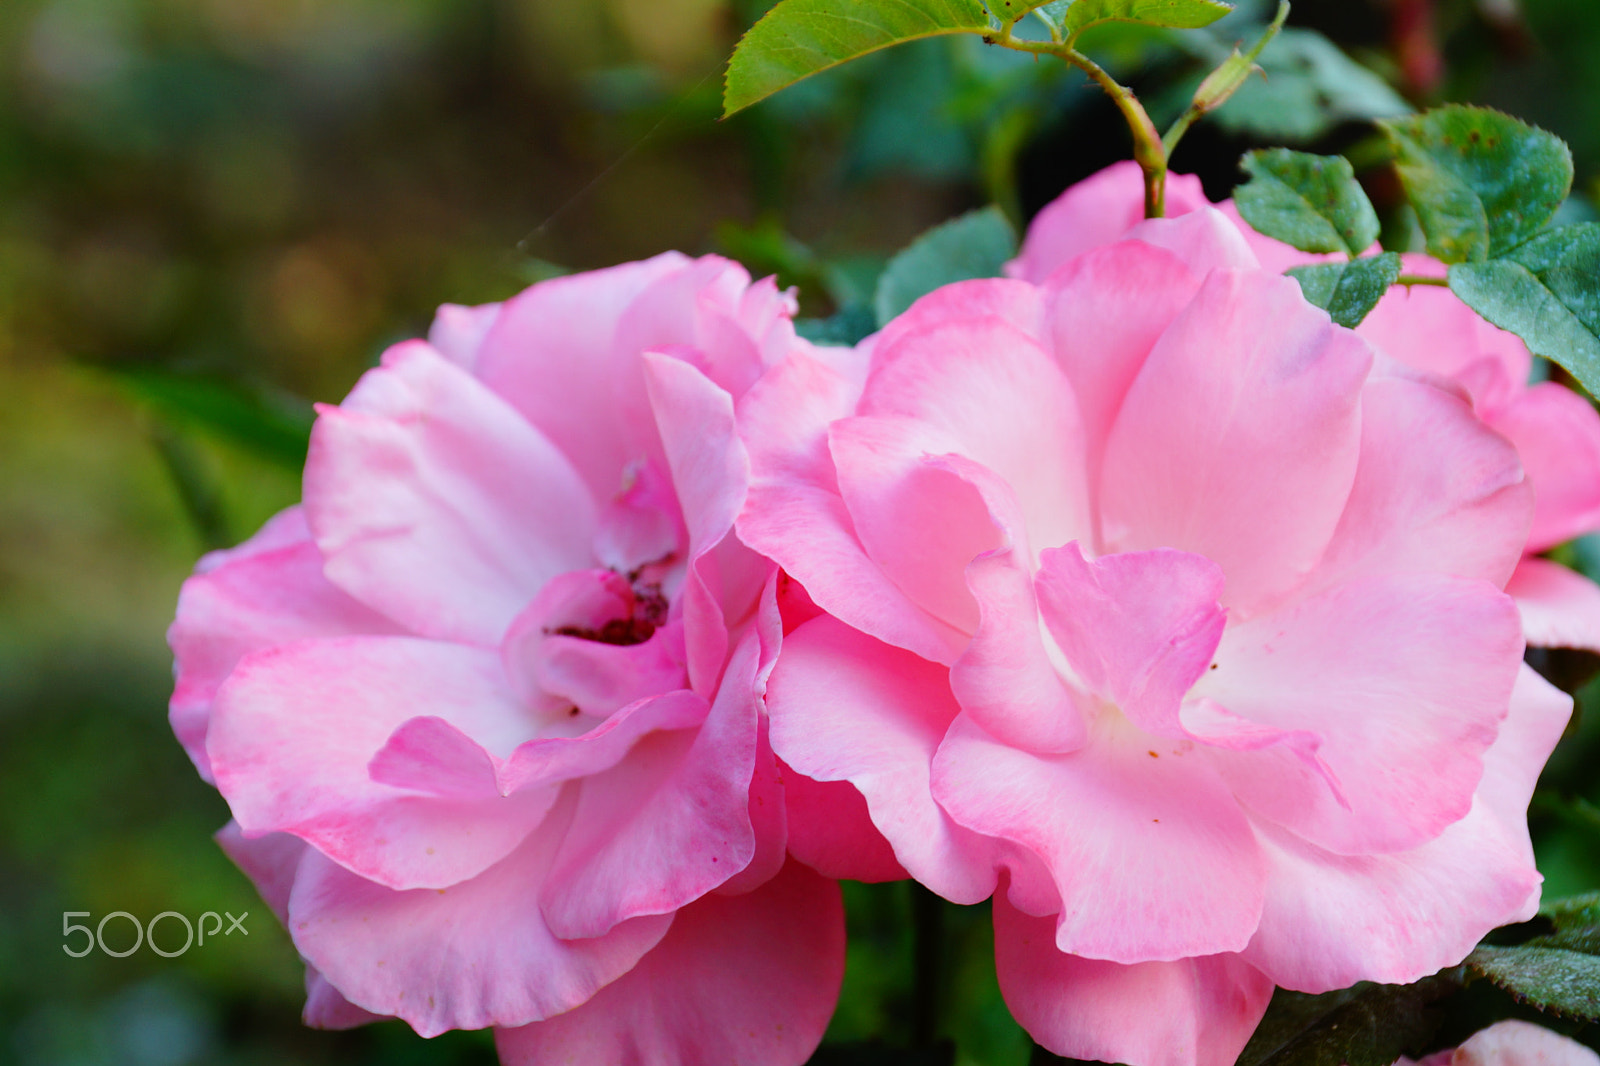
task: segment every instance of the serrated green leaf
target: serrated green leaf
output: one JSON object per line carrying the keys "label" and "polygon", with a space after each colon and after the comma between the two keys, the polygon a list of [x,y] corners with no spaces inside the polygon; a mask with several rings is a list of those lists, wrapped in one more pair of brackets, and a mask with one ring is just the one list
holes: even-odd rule
{"label": "serrated green leaf", "polygon": [[943,285],[967,279],[999,276],[1004,263],[1016,255],[1017,237],[999,207],[991,206],[958,217],[929,230],[892,258],[878,282],[874,300],[874,309],[880,327],[905,310],[920,297]]}
{"label": "serrated green leaf", "polygon": [[1349,262],[1318,264],[1291,268],[1287,273],[1299,282],[1308,302],[1327,310],[1335,323],[1350,328],[1358,326],[1377,304],[1400,275],[1402,264],[1400,256],[1394,253],[1384,253],[1376,256],[1360,258]]}
{"label": "serrated green leaf", "polygon": [[311,405],[302,400],[258,391],[228,381],[176,373],[150,367],[113,368],[112,372],[132,393],[170,418],[215,433],[256,454],[296,470],[304,466],[314,415]]}
{"label": "serrated green leaf", "polygon": [[724,96],[724,118],[804,78],[866,54],[907,41],[957,33],[987,33],[991,29],[988,16],[979,0],[780,0],[739,42],[728,65]]}
{"label": "serrated green leaf", "polygon": [[1127,21],[1168,28],[1195,29],[1208,26],[1231,12],[1233,5],[1215,0],[1073,0],[1060,18],[1064,36],[1070,40],[1090,25],[1108,21]]}
{"label": "serrated green leaf", "polygon": [[1541,907],[1540,914],[1552,920],[1556,927],[1555,932],[1529,941],[1539,946],[1546,946],[1578,951],[1593,955],[1600,955],[1600,892],[1551,901]]}
{"label": "serrated green leaf", "polygon": [[[1600,396],[1600,340],[1541,277],[1520,263],[1508,258],[1481,263],[1455,264],[1449,271],[1449,286],[1454,293],[1488,321],[1519,336],[1533,353],[1548,358],[1567,369],[1591,395]],[[1591,296],[1595,278],[1587,282]],[[1581,286],[1581,278],[1572,282]]]}
{"label": "serrated green leaf", "polygon": [[1241,162],[1251,179],[1235,191],[1235,203],[1244,219],[1258,231],[1307,252],[1360,254],[1379,238],[1379,220],[1368,198],[1355,178],[1351,164],[1344,157],[1311,155],[1283,149],[1250,151]]}
{"label": "serrated green leaf", "polygon": [[1539,235],[1509,254],[1508,258],[1525,266],[1539,278],[1592,334],[1600,337],[1600,224],[1584,223],[1558,228]]}
{"label": "serrated green leaf", "polygon": [[1238,1066],[1391,1066],[1400,1055],[1418,1051],[1434,1034],[1440,1022],[1429,1006],[1461,987],[1451,974],[1440,974],[1409,985],[1359,985],[1354,988],[1317,996],[1278,993],[1272,1004],[1278,1016],[1269,1015],[1238,1061]]}
{"label": "serrated green leaf", "polygon": [[1467,958],[1467,965],[1516,997],[1541,1009],[1591,1021],[1600,1019],[1600,958],[1593,954],[1531,943],[1515,947],[1479,947]]}
{"label": "serrated green leaf", "polygon": [[1448,263],[1480,262],[1505,253],[1523,243],[1547,223],[1569,194],[1573,178],[1572,156],[1564,143],[1553,135],[1491,109],[1453,105],[1417,116],[1380,122],[1396,152],[1396,169],[1420,220],[1430,254]]}

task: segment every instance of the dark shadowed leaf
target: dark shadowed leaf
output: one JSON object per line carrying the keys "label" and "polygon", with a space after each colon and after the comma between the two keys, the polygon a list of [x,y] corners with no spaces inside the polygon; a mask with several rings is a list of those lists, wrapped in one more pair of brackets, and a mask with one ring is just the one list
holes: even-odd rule
{"label": "dark shadowed leaf", "polygon": [[1448,263],[1477,262],[1504,254],[1524,242],[1548,222],[1567,197],[1574,179],[1571,153],[1559,138],[1491,109],[1453,105],[1412,117],[1381,122],[1396,153],[1396,168],[1418,217],[1431,254]]}
{"label": "dark shadowed leaf", "polygon": [[997,207],[991,206],[961,216],[929,230],[892,258],[878,282],[874,303],[878,324],[882,326],[909,307],[920,297],[943,285],[967,279],[998,276],[1004,263],[1016,254],[1017,240],[1009,222]]}
{"label": "dark shadowed leaf", "polygon": [[[1251,135],[1256,141],[1305,144],[1320,138],[1342,122],[1408,115],[1413,108],[1378,76],[1344,54],[1336,45],[1315,31],[1292,27],[1284,29],[1256,60],[1266,77],[1248,79],[1214,118],[1224,131]],[[1221,62],[1222,55],[1205,56],[1206,62]]]}
{"label": "dark shadowed leaf", "polygon": [[1551,902],[1541,908],[1541,916],[1554,924],[1554,931],[1516,946],[1503,947],[1480,945],[1467,960],[1468,966],[1520,1000],[1543,1010],[1590,1021],[1600,1020],[1600,892]]}
{"label": "dark shadowed leaf", "polygon": [[1246,221],[1257,230],[1306,252],[1360,254],[1379,238],[1379,221],[1370,201],[1355,178],[1351,164],[1340,156],[1320,156],[1280,149],[1250,151],[1241,162],[1251,179],[1235,191],[1235,203]]}
{"label": "dark shadowed leaf", "polygon": [[1431,1006],[1461,986],[1451,975],[1437,975],[1410,985],[1358,985],[1351,989],[1315,996],[1279,991],[1260,1027],[1238,1060],[1238,1066],[1390,1066],[1402,1054],[1417,1052],[1437,1030],[1438,1016]]}
{"label": "dark shadowed leaf", "polygon": [[1335,323],[1350,328],[1358,326],[1376,305],[1400,275],[1402,263],[1399,254],[1386,253],[1347,262],[1310,265],[1290,269],[1288,273],[1299,281],[1308,302],[1327,310]]}
{"label": "dark shadowed leaf", "polygon": [[728,66],[724,97],[724,116],[732,114],[797,81],[847,61],[893,45],[922,38],[957,33],[987,33],[991,25],[988,16],[979,0],[781,0],[739,41]]}
{"label": "dark shadowed leaf", "polygon": [[117,368],[111,372],[137,397],[153,406],[166,417],[219,435],[258,455],[297,470],[304,466],[314,414],[310,404],[300,399],[253,389],[229,381],[177,373],[150,367]]}
{"label": "dark shadowed leaf", "polygon": [[1587,224],[1556,230],[1537,238],[1504,259],[1451,266],[1449,281],[1452,291],[1488,321],[1521,337],[1530,350],[1565,367],[1592,395],[1600,395],[1600,251],[1600,225]]}

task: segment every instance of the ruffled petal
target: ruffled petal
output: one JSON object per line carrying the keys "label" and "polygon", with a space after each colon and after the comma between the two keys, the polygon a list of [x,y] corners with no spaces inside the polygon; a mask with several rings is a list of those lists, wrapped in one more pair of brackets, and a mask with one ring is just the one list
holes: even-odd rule
{"label": "ruffled petal", "polygon": [[1265,867],[1247,819],[1217,773],[1194,753],[1193,743],[1160,741],[1106,717],[1098,724],[1087,747],[1067,755],[1038,756],[998,743],[964,717],[956,719],[933,761],[933,795],[955,821],[973,831],[1016,843],[1045,860],[1063,902],[1054,943],[1064,952],[1125,963],[1174,959],[1244,948],[1255,929],[1262,907]]}
{"label": "ruffled petal", "polygon": [[[176,659],[176,681],[168,717],[177,737],[205,780],[213,780],[205,743],[215,692],[245,654],[306,638],[401,632],[394,623],[351,598],[323,577],[321,555],[312,544],[295,507],[284,522],[275,521],[249,542],[227,553],[207,558],[212,562],[186,581],[180,594],[177,615],[166,636]],[[284,524],[296,525],[298,536],[284,536]]]}
{"label": "ruffled petal", "polygon": [[1587,399],[1560,385],[1546,381],[1525,390],[1487,417],[1491,428],[1507,437],[1516,447],[1533,488],[1535,500],[1534,519],[1525,550],[1537,553],[1571,538],[1600,529],[1600,415]]}
{"label": "ruffled petal", "polygon": [[1496,1023],[1476,1033],[1461,1044],[1448,1059],[1448,1066],[1600,1066],[1600,1055],[1577,1041],[1535,1024],[1521,1020],[1507,1019]]}
{"label": "ruffled petal", "polygon": [[968,635],[927,613],[904,593],[865,552],[840,494],[828,443],[828,425],[853,413],[862,383],[799,353],[775,368],[751,389],[738,407],[739,428],[749,450],[752,469],[750,491],[737,523],[738,536],[752,548],[772,559],[803,586],[818,606],[863,632],[938,662],[954,661]]}
{"label": "ruffled petal", "polygon": [[1303,301],[1296,281],[1253,272],[1216,271],[1156,345],[1130,389],[1108,443],[1101,494],[1103,547],[1116,552],[1168,547],[1205,556],[1220,566],[1228,579],[1224,603],[1236,617],[1250,615],[1305,579],[1321,556],[1340,517],[1355,474],[1360,444],[1360,390],[1373,360],[1367,345]]}
{"label": "ruffled petal", "polygon": [[1124,239],[1140,241],[1175,253],[1198,277],[1219,269],[1257,270],[1260,266],[1258,259],[1234,222],[1207,204],[1180,216],[1143,220],[1127,231]]}
{"label": "ruffled petal", "polygon": [[1051,920],[1026,916],[997,895],[994,904],[996,965],[1001,991],[1013,1015],[1039,1045],[1068,1058],[1128,1063],[1132,1066],[1231,1066],[1266,1011],[1274,987],[1269,979],[1236,955],[1224,954],[1127,965],[1066,955],[1056,949]]}
{"label": "ruffled petal", "polygon": [[[1076,184],[1039,212],[1030,224],[1018,257],[1004,266],[1007,277],[1040,283],[1066,262],[1085,252],[1121,239],[1128,229],[1144,220],[1143,174],[1137,164],[1129,160],[1119,162]],[[1167,216],[1177,216],[1209,205],[1197,176],[1169,173],[1165,205]]]}
{"label": "ruffled petal", "polygon": [[428,333],[428,343],[448,360],[469,371],[474,370],[484,340],[500,315],[502,305],[497,303],[475,306],[445,304],[439,307]]}
{"label": "ruffled petal", "polygon": [[245,833],[292,832],[356,873],[394,888],[445,887],[472,876],[507,855],[544,815],[552,796],[533,789],[507,797],[493,794],[464,798],[426,794],[372,780],[366,767],[402,723],[417,716],[439,716],[492,751],[507,753],[535,730],[505,688],[497,656],[488,651],[409,638],[361,637],[311,641],[283,646],[246,657],[219,692],[206,745],[219,787]]}
{"label": "ruffled petal", "polygon": [[305,474],[305,509],[331,582],[419,634],[497,646],[508,625],[546,582],[561,572],[593,565],[591,548],[597,517],[594,500],[568,460],[548,439],[478,381],[418,341],[390,348],[381,367],[365,375],[341,407],[320,407]]}
{"label": "ruffled petal", "polygon": [[785,766],[783,774],[788,826],[788,849],[793,856],[826,877],[872,883],[899,880],[910,877],[896,859],[890,843],[874,825],[864,797],[848,780],[816,781]]}
{"label": "ruffled petal", "polygon": [[523,1025],[571,1010],[626,972],[667,933],[671,915],[641,917],[619,925],[603,936],[578,941],[561,941],[548,929],[539,906],[533,905],[572,813],[573,804],[565,801],[543,825],[501,861],[469,880],[445,889],[391,890],[354,874],[315,852],[307,853],[289,902],[289,928],[299,952],[354,1005],[370,1012],[400,1017],[425,1037],[448,1030]]}
{"label": "ruffled petal", "polygon": [[634,916],[672,912],[737,875],[755,858],[756,840],[748,808],[757,751],[758,710],[755,684],[759,640],[750,632],[737,649],[712,708],[698,731],[651,735],[636,743],[617,766],[582,781],[575,816],[538,899],[551,929],[564,938],[595,937]]}
{"label": "ruffled petal", "polygon": [[1516,601],[1527,642],[1535,646],[1577,648],[1600,652],[1600,588],[1591,580],[1559,564],[1534,557],[1527,557],[1522,560],[1506,586],[1506,592]]}
{"label": "ruffled petal", "polygon": [[844,915],[837,886],[794,862],[758,890],[738,897],[709,896],[679,912],[666,936],[632,970],[575,1009],[530,1026],[496,1033],[497,1049],[505,1066],[555,1066],[573,1063],[696,1066],[717,1063],[750,1063],[762,1066],[801,1066],[818,1046],[834,1007],[844,970]]}
{"label": "ruffled petal", "polygon": [[1316,757],[1328,769],[1326,777],[1293,757],[1269,758],[1267,752],[1211,752],[1240,798],[1258,814],[1331,851],[1348,854],[1405,850],[1427,841],[1467,814],[1481,773],[1483,754],[1493,742],[1505,713],[1522,653],[1521,627],[1510,599],[1485,582],[1421,574],[1355,580],[1315,598],[1226,631],[1216,654],[1217,665],[1196,684],[1193,695],[1213,700],[1249,721],[1278,729],[1308,731],[1321,737]]}
{"label": "ruffled petal", "polygon": [[863,794],[875,825],[892,844],[897,861],[918,880],[951,901],[974,904],[992,893],[996,883],[995,850],[991,843],[954,823],[932,798],[929,782],[934,752],[959,709],[949,691],[947,669],[853,631],[832,617],[822,616],[789,633],[767,693],[774,748],[779,757],[802,774],[819,781],[848,781]]}

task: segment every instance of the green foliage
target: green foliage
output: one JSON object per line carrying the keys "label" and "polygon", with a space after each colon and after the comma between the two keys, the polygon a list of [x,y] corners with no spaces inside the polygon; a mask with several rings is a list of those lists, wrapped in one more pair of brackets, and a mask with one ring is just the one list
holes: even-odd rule
{"label": "green foliage", "polygon": [[1540,913],[1554,925],[1553,931],[1516,946],[1504,947],[1481,945],[1467,958],[1467,966],[1522,1001],[1543,1010],[1588,1021],[1600,1020],[1600,893],[1549,903]]}
{"label": "green foliage", "polygon": [[1378,240],[1380,222],[1368,198],[1355,179],[1352,165],[1340,156],[1316,156],[1279,148],[1248,153],[1241,162],[1251,180],[1236,191],[1235,202],[1242,216],[1258,231],[1307,252],[1359,254]]}
{"label": "green foliage", "polygon": [[1570,152],[1559,138],[1494,110],[1456,105],[1432,110],[1420,116],[1380,122],[1396,154],[1396,169],[1417,214],[1431,254],[1448,263],[1480,262],[1506,253],[1530,238],[1551,219],[1571,190],[1574,169]]}
{"label": "green foliage", "polygon": [[998,276],[1005,262],[1016,254],[1017,238],[1008,221],[997,207],[992,206],[962,215],[929,230],[892,258],[878,282],[873,302],[879,327],[908,308],[920,297],[943,285],[967,279]]}
{"label": "green foliage", "polygon": [[738,44],[728,66],[724,99],[724,115],[731,115],[804,78],[866,54],[907,41],[956,33],[986,33],[990,27],[989,17],[978,0],[783,0],[757,22]]}
{"label": "green foliage", "polygon": [[1335,323],[1350,328],[1358,326],[1377,304],[1400,275],[1402,265],[1400,256],[1395,253],[1384,253],[1376,256],[1360,258],[1349,261],[1310,265],[1292,268],[1287,272],[1298,281],[1308,302],[1327,310]]}
{"label": "green foliage", "polygon": [[309,403],[280,394],[268,393],[218,379],[183,374],[152,367],[113,369],[115,375],[131,392],[167,417],[215,433],[255,454],[298,471],[304,465],[314,414]]}
{"label": "green foliage", "polygon": [[1277,991],[1265,1017],[1238,1060],[1237,1066],[1391,1066],[1400,1055],[1417,1052],[1437,1030],[1438,1019],[1431,1006],[1460,987],[1450,976],[1440,975],[1407,986],[1362,984],[1349,989],[1317,995]]}
{"label": "green foliage", "polygon": [[1208,26],[1232,12],[1232,5],[1214,0],[1072,0],[1059,17],[1064,36],[1070,40],[1089,26],[1105,21],[1127,21],[1168,28],[1194,29]]}
{"label": "green foliage", "polygon": [[[1286,27],[1257,60],[1265,78],[1247,80],[1232,97],[1227,107],[1217,110],[1215,120],[1222,130],[1262,141],[1306,144],[1321,138],[1343,122],[1401,116],[1412,112],[1410,105],[1374,73],[1354,61],[1327,38],[1309,29]],[[1224,61],[1227,45],[1209,35],[1198,35],[1189,47],[1206,51],[1201,57],[1210,66]]]}

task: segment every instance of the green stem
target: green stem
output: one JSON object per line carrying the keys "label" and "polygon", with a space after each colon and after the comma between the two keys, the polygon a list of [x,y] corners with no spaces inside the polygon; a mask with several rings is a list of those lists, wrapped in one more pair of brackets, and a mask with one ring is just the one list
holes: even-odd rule
{"label": "green stem", "polygon": [[1148,114],[1133,92],[1119,83],[1094,61],[1066,43],[1057,41],[1041,42],[1014,39],[1011,33],[1013,24],[1005,24],[999,32],[983,38],[987,43],[1026,53],[1052,55],[1081,70],[1107,93],[1124,116],[1134,140],[1134,157],[1143,172],[1145,181],[1145,212],[1148,219],[1164,216],[1164,199],[1167,169],[1167,155],[1160,136]]}
{"label": "green stem", "polygon": [[1449,283],[1446,278],[1402,274],[1396,280],[1395,284],[1399,285],[1410,286],[1418,285],[1427,286],[1448,287]]}

